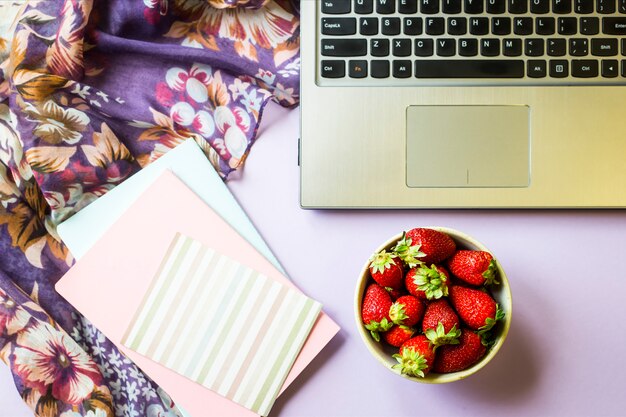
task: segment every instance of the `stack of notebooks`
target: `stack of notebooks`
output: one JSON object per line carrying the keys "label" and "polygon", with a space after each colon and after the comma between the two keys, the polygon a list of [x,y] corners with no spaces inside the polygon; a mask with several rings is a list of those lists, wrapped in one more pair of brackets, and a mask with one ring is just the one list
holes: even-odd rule
{"label": "stack of notebooks", "polygon": [[59,226],[59,234],[77,259],[77,263],[56,285],[57,291],[102,331],[149,376],[165,389],[189,417],[210,416],[267,416],[277,397],[315,357],[338,331],[338,326],[322,312],[320,304],[301,293],[287,277],[276,259],[196,144],[188,140]]}

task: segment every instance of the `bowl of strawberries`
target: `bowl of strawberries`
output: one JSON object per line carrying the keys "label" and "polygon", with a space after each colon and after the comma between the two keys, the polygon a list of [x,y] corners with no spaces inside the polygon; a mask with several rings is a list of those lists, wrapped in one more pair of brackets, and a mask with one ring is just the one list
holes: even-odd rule
{"label": "bowl of strawberries", "polygon": [[466,378],[484,367],[497,353],[505,341],[511,323],[512,301],[510,287],[505,273],[496,259],[484,245],[464,233],[444,227],[418,227],[393,237],[375,251],[362,270],[355,293],[355,315],[359,331],[367,348],[377,360],[394,373],[411,380],[424,383],[447,383]]}

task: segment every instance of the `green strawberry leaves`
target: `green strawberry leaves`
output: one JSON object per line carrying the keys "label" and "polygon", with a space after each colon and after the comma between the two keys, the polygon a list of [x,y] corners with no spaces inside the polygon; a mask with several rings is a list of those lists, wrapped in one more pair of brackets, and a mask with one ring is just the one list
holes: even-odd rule
{"label": "green strawberry leaves", "polygon": [[394,302],[390,308],[389,313],[389,317],[391,318],[392,322],[396,324],[401,325],[405,319],[409,318],[405,311],[405,305],[401,303]]}
{"label": "green strawberry leaves", "polygon": [[495,259],[492,259],[489,265],[487,270],[482,273],[482,275],[485,280],[484,285],[490,285],[499,284],[499,280],[498,282],[497,277],[498,272]]}
{"label": "green strawberry leaves", "polygon": [[503,320],[505,316],[504,312],[497,303],[496,308],[495,318],[487,318],[485,321],[485,325],[479,328],[477,334],[481,337],[481,341],[484,346],[489,347],[495,343],[495,339],[493,334],[491,331],[498,321]]}
{"label": "green strawberry leaves", "polygon": [[430,341],[434,349],[440,346],[448,344],[453,345],[460,344],[458,339],[461,335],[461,330],[456,328],[456,325],[453,326],[448,333],[446,333],[443,324],[439,322],[436,329],[427,329],[424,334]]}
{"label": "green strawberry leaves", "polygon": [[395,263],[394,259],[398,256],[394,253],[389,253],[384,250],[378,253],[373,255],[370,259],[370,268],[372,268],[372,273],[382,273],[386,269],[390,268]]}
{"label": "green strawberry leaves", "polygon": [[414,278],[414,282],[420,291],[424,292],[428,300],[438,299],[448,295],[447,277],[438,271],[434,263],[430,268],[423,266],[417,269]]}
{"label": "green strawberry leaves", "polygon": [[392,251],[404,262],[411,268],[412,268],[423,263],[419,258],[427,255],[419,250],[421,245],[412,245],[412,239],[406,237],[406,232],[403,232],[402,238],[398,241]]}
{"label": "green strawberry leaves", "polygon": [[380,342],[380,337],[379,332],[385,332],[389,330],[393,326],[392,322],[388,321],[385,316],[380,322],[372,321],[365,325],[365,328],[370,331],[371,336],[376,342]]}
{"label": "green strawberry leaves", "polygon": [[403,374],[416,377],[424,377],[425,375],[423,371],[428,368],[427,360],[420,354],[411,348],[404,348],[401,354],[394,354],[392,357],[396,359],[398,363],[392,366],[392,369],[399,370]]}

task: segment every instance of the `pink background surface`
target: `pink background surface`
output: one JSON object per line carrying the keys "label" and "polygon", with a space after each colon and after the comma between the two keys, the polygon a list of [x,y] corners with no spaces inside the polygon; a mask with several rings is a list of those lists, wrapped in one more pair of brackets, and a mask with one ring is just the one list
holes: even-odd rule
{"label": "pink background surface", "polygon": [[[622,259],[626,241],[626,211],[417,211],[307,211],[299,208],[297,155],[298,113],[272,107],[265,114],[260,138],[249,158],[242,179],[234,179],[229,186],[298,287],[324,304],[325,311],[342,327],[342,331],[277,401],[271,416],[435,416],[462,415],[503,416],[561,415],[565,416],[626,415],[626,358],[623,353],[626,345],[625,305],[626,281]],[[500,353],[484,370],[467,380],[442,386],[421,385],[400,378],[387,371],[370,356],[356,331],[352,308],[352,298],[359,270],[372,251],[382,242],[399,231],[419,225],[441,225],[464,231],[485,244],[497,256],[507,273],[513,292],[514,312],[511,332]],[[4,414],[15,402],[4,395],[11,386],[3,379],[0,383],[0,415],[15,417],[28,414]]]}

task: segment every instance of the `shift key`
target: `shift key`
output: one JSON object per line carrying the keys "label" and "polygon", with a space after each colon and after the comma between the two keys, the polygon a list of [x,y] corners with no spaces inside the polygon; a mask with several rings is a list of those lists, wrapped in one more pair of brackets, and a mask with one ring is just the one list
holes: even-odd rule
{"label": "shift key", "polygon": [[602,19],[602,28],[604,34],[617,35],[626,35],[626,17],[606,17]]}
{"label": "shift key", "polygon": [[364,39],[323,39],[321,42],[321,51],[322,55],[327,56],[347,57],[354,56],[365,56],[367,53],[367,41]]}

